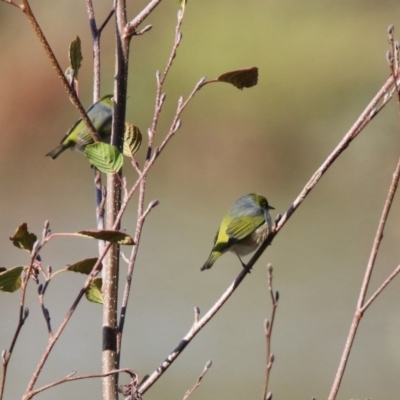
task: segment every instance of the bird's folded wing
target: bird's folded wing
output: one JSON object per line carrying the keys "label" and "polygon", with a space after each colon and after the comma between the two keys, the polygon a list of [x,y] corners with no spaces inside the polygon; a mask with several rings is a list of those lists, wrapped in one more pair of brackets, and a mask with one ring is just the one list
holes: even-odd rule
{"label": "bird's folded wing", "polygon": [[232,220],[229,224],[226,230],[226,234],[231,238],[236,239],[234,240],[239,240],[243,239],[252,233],[260,226],[266,221],[263,215],[258,216],[250,216],[252,217],[245,216],[239,217]]}

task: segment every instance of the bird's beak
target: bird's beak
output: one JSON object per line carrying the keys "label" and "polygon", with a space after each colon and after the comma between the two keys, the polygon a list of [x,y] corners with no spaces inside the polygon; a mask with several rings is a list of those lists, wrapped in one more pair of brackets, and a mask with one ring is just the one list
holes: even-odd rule
{"label": "bird's beak", "polygon": [[271,206],[269,206],[268,209],[270,210],[274,210],[275,208]]}

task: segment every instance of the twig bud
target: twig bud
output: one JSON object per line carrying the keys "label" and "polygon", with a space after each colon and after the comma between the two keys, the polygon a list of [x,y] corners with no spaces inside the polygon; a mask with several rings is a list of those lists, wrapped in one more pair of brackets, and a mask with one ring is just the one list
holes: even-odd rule
{"label": "twig bud", "polygon": [[205,369],[209,369],[212,365],[212,360],[210,360],[206,363],[205,368]]}
{"label": "twig bud", "polygon": [[390,50],[389,49],[386,53],[386,58],[389,65],[390,66],[394,65],[393,64],[393,59],[392,54]]}
{"label": "twig bud", "polygon": [[1,357],[3,361],[4,363],[7,355],[7,350],[3,349],[3,351],[1,353]]}
{"label": "twig bud", "polygon": [[272,274],[273,270],[273,266],[270,262],[269,264],[268,262],[267,267],[269,274]]}
{"label": "twig bud", "polygon": [[272,364],[274,362],[275,358],[274,354],[271,353],[269,358],[269,362]]}
{"label": "twig bud", "polygon": [[38,294],[41,295],[42,295],[43,285],[41,284],[39,284],[38,289]]}
{"label": "twig bud", "polygon": [[165,101],[166,97],[166,93],[162,93],[160,97],[160,100],[159,105],[160,105]]}
{"label": "twig bud", "polygon": [[198,90],[203,86],[207,78],[206,76],[203,76],[198,82],[196,85],[195,89]]}
{"label": "twig bud", "polygon": [[394,31],[394,25],[392,24],[390,25],[389,26],[387,30],[388,35],[392,36]]}
{"label": "twig bud", "polygon": [[24,310],[24,314],[23,319],[25,320],[29,315],[29,309],[27,306]]}
{"label": "twig bud", "polygon": [[369,114],[368,116],[371,120],[377,113],[377,109],[375,108],[373,108]]}
{"label": "twig bud", "polygon": [[279,291],[276,291],[275,296],[275,302],[278,302],[280,297]]}
{"label": "twig bud", "polygon": [[273,394],[272,392],[268,392],[268,393],[265,400],[272,400]]}
{"label": "twig bud", "polygon": [[33,254],[37,252],[40,248],[40,244],[39,240],[36,240],[32,247],[32,249],[31,253]]}
{"label": "twig bud", "polygon": [[267,318],[264,322],[265,331],[267,332],[269,330],[270,324],[270,322]]}
{"label": "twig bud", "polygon": [[154,200],[149,203],[149,208],[153,208],[157,206],[158,204],[159,206],[159,200]]}
{"label": "twig bud", "polygon": [[50,232],[49,227],[49,222],[47,219],[44,223],[43,234],[43,239],[44,239],[48,236]]}
{"label": "twig bud", "polygon": [[181,126],[181,121],[182,120],[178,119],[173,129],[173,133],[175,133]]}
{"label": "twig bud", "polygon": [[200,308],[197,306],[195,306],[194,309],[194,323],[197,324],[199,320],[200,312]]}

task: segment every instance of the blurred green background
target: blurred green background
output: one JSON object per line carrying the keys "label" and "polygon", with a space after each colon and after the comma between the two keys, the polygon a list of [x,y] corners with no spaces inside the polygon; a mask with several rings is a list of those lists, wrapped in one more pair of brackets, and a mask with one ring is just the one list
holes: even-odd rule
{"label": "blurred green background", "polygon": [[[182,126],[149,174],[146,201],[158,199],[160,204],[147,219],[135,272],[123,344],[122,366],[136,369],[141,376],[153,371],[191,327],[195,304],[205,313],[238,274],[241,265],[232,254],[221,258],[212,270],[200,273],[199,269],[208,256],[219,220],[237,197],[254,191],[265,194],[278,213],[284,213],[310,177],[344,135],[390,74],[384,55],[388,49],[386,29],[400,18],[400,3],[393,1],[260,1],[189,1],[183,28],[183,40],[165,87],[167,98],[156,139],[159,144],[169,128],[180,95],[186,96],[202,76],[213,78],[231,69],[259,66],[259,85],[240,91],[227,84],[208,85],[198,93],[183,115]],[[274,364],[270,384],[275,398],[325,399],[331,387],[350,325],[367,260],[399,152],[399,124],[396,105],[393,101],[343,154],[288,223],[235,294],[147,395],[146,399],[181,399],[209,358],[214,364],[193,399],[261,398],[265,363],[264,319],[270,316],[271,307],[267,286],[267,261],[274,264],[274,285],[281,295],[273,335]],[[21,222],[27,222],[30,229],[40,235],[44,221],[48,219],[54,232],[74,231],[95,226],[92,172],[83,156],[68,151],[55,162],[43,156],[58,143],[77,116],[24,15],[15,8],[0,2],[0,64],[1,110],[0,182],[1,266],[8,267],[27,264],[28,255],[16,249],[8,239]],[[395,280],[367,312],[359,330],[338,398],[398,399],[400,360],[399,282]],[[145,135],[154,111],[155,71],[164,69],[173,41],[178,1],[163,2],[145,22],[154,26],[150,32],[132,40],[127,119],[139,126]],[[37,385],[54,381],[76,369],[79,374],[101,372],[101,307],[82,301],[45,367]],[[83,42],[84,60],[80,76],[81,98],[86,107],[92,103],[92,49],[85,2],[32,1],[32,7],[64,70],[67,66],[67,51],[70,41],[78,34]],[[9,367],[6,399],[20,398],[47,342],[46,328],[37,299],[36,288],[32,284],[27,299],[31,315],[22,331]],[[43,262],[56,270],[81,259],[96,256],[97,244],[91,240],[57,239],[43,249]],[[399,201],[394,204],[369,292],[373,292],[399,262]],[[81,286],[84,276],[64,273],[51,283],[46,298],[55,331]],[[56,387],[38,397],[42,399],[101,398],[101,383],[96,379]],[[8,348],[17,323],[19,294],[1,294],[0,349]],[[112,22],[102,35],[102,95],[112,91],[114,71],[114,39]],[[134,234],[136,202],[132,203],[123,221],[123,228]],[[112,1],[94,1],[98,23],[106,17]],[[146,2],[128,2],[131,19]],[[128,164],[125,169],[130,184],[136,179]],[[127,267],[121,266],[121,284]],[[143,161],[145,145],[137,158]]]}

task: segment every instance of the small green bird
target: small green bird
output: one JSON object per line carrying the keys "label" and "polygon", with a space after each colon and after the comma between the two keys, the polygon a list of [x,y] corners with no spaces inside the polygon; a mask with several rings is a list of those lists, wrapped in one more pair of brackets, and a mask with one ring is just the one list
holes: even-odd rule
{"label": "small green bird", "polygon": [[266,238],[272,229],[272,220],[268,211],[275,208],[270,206],[266,198],[259,194],[253,193],[239,198],[228,211],[224,217],[217,232],[211,252],[207,260],[200,270],[202,271],[211,268],[217,259],[227,251],[231,251],[237,255],[243,266],[244,264],[240,257],[248,254],[255,250]]}
{"label": "small green bird", "polygon": [[[92,122],[97,132],[103,140],[106,140],[111,134],[112,123],[114,104],[112,95],[106,95],[97,102],[92,105],[87,111],[88,117]],[[83,151],[86,145],[94,143],[93,139],[90,133],[82,119],[79,119],[69,130],[57,147],[45,155],[55,159],[64,151],[69,148]]]}

